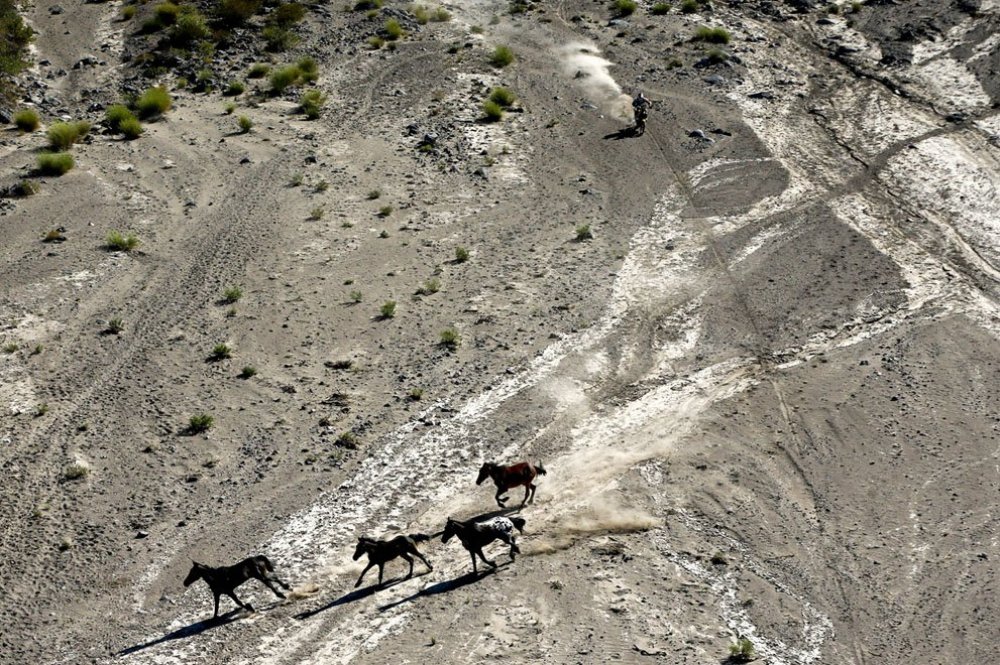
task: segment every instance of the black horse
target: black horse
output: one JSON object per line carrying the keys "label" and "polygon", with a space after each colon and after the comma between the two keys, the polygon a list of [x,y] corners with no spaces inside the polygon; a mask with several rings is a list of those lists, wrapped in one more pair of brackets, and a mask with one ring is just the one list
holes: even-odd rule
{"label": "black horse", "polygon": [[183,583],[186,588],[199,579],[204,579],[214,596],[214,619],[219,617],[219,599],[222,594],[228,595],[238,606],[251,612],[255,609],[248,603],[244,603],[238,599],[234,592],[236,588],[251,578],[259,580],[280,598],[284,599],[285,595],[274,586],[272,581],[288,591],[290,587],[273,574],[274,568],[267,556],[257,555],[246,559],[232,566],[212,567],[195,562]]}
{"label": "black horse", "polygon": [[379,570],[378,583],[380,587],[383,580],[383,571],[385,563],[400,556],[409,563],[409,572],[405,579],[409,579],[413,574],[414,560],[410,555],[417,557],[426,565],[429,571],[433,570],[432,566],[419,552],[416,547],[416,543],[430,540],[429,536],[422,534],[399,535],[389,540],[382,541],[360,536],[353,558],[356,562],[364,553],[368,555],[369,562],[357,580],[355,587],[359,587],[364,576],[372,567],[377,565]]}
{"label": "black horse", "polygon": [[476,555],[491,567],[496,568],[496,563],[485,558],[481,548],[496,540],[501,540],[510,545],[509,555],[512,561],[520,550],[517,546],[514,532],[515,528],[522,533],[525,525],[525,519],[518,517],[504,517],[500,516],[481,522],[470,521],[464,522],[448,518],[442,537],[442,542],[446,543],[456,535],[471,556],[474,573],[477,573]]}

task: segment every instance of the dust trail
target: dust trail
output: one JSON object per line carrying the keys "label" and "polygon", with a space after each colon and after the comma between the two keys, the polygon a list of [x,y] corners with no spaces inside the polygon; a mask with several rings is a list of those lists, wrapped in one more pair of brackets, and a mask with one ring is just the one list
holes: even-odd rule
{"label": "dust trail", "polygon": [[618,119],[627,121],[631,119],[631,97],[623,92],[621,87],[610,74],[610,68],[615,64],[600,56],[600,50],[595,46],[582,42],[571,42],[557,49],[557,53],[566,74],[572,77],[588,96],[606,112]]}
{"label": "dust trail", "polygon": [[590,500],[588,504],[560,518],[558,525],[522,547],[523,553],[528,556],[553,553],[570,548],[580,539],[600,534],[623,533],[631,533],[648,530],[662,526],[662,521],[642,507],[629,505],[619,496],[600,495]]}

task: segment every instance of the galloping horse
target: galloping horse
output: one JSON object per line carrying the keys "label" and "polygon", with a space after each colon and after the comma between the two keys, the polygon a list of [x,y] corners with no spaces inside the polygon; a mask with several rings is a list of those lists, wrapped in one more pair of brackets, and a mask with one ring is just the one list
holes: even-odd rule
{"label": "galloping horse", "polygon": [[446,543],[456,535],[471,556],[474,573],[477,573],[476,555],[493,568],[498,567],[494,561],[486,559],[482,551],[482,547],[496,540],[501,540],[510,545],[509,555],[512,562],[521,549],[517,548],[514,532],[515,528],[522,533],[525,525],[525,519],[517,517],[497,517],[481,522],[468,521],[464,522],[453,519],[449,516],[442,537],[442,542]]}
{"label": "galloping horse", "polygon": [[525,495],[521,505],[523,507],[530,499],[532,503],[536,487],[533,483],[537,475],[544,475],[548,472],[540,464],[532,465],[526,462],[522,462],[509,466],[501,466],[491,462],[482,464],[476,483],[478,485],[482,484],[487,477],[491,477],[497,487],[496,500],[498,505],[503,509],[506,499],[503,495],[510,489],[520,486],[525,486]]}
{"label": "galloping horse", "polygon": [[400,556],[409,563],[409,571],[406,577],[408,580],[413,574],[414,561],[410,555],[417,557],[425,564],[429,571],[433,570],[432,566],[419,552],[416,547],[416,543],[429,540],[429,536],[422,534],[411,534],[407,536],[401,535],[385,541],[363,537],[359,537],[358,543],[352,559],[356,561],[364,554],[368,555],[369,563],[357,580],[355,587],[359,587],[364,576],[373,566],[377,565],[379,570],[378,584],[381,586],[383,579],[383,570],[385,563]]}
{"label": "galloping horse", "polygon": [[271,583],[274,582],[287,591],[291,588],[275,575],[269,575],[275,570],[267,556],[257,555],[246,559],[232,566],[212,567],[195,562],[183,583],[186,588],[199,579],[204,579],[214,596],[215,611],[213,618],[219,618],[219,599],[222,594],[228,595],[238,606],[251,612],[255,611],[251,604],[241,602],[233,591],[250,578],[258,579],[281,599],[286,597]]}

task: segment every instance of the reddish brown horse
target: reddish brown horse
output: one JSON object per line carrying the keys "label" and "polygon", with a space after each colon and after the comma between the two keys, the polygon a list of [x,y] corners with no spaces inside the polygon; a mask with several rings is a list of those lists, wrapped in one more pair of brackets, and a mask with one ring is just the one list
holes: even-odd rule
{"label": "reddish brown horse", "polygon": [[532,465],[526,462],[519,463],[509,466],[501,466],[491,462],[486,462],[481,468],[476,483],[478,485],[482,484],[488,476],[492,478],[497,488],[496,499],[499,506],[503,509],[506,499],[503,495],[510,489],[521,486],[525,486],[525,495],[521,505],[523,507],[528,502],[533,500],[536,487],[533,482],[538,475],[545,475],[546,471],[541,464]]}

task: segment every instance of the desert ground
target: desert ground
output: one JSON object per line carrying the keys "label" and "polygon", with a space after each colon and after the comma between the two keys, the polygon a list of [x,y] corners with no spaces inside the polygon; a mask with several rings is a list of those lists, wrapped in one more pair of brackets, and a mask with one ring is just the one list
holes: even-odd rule
{"label": "desert ground", "polygon": [[[717,665],[742,636],[767,664],[965,664],[996,661],[1000,481],[1000,2],[989,0],[836,1],[716,0],[688,12],[643,1],[627,16],[605,1],[449,0],[446,20],[419,21],[412,4],[390,0],[370,11],[334,2],[309,4],[289,50],[269,54],[256,37],[274,2],[194,69],[187,61],[140,74],[141,22],[154,5],[72,0],[28,0],[22,12],[37,34],[11,110],[35,108],[43,128],[0,133],[3,188],[30,178],[39,192],[0,201],[0,664],[659,663]],[[468,555],[456,541],[419,544],[434,572],[389,562],[383,588],[351,558],[358,536],[439,535],[446,519],[498,514],[490,484],[474,484],[479,466],[487,461],[544,463],[535,502],[519,509],[522,489],[512,490],[509,510],[527,521],[516,561],[497,543],[486,549],[500,567],[473,575]],[[225,597],[218,622],[205,583],[181,586],[193,560],[221,566],[264,553],[294,590],[282,601],[254,580],[238,591],[257,611],[240,611]],[[129,142],[105,126],[104,108],[157,83],[169,89],[174,105]],[[71,148],[77,166],[59,178],[34,173],[47,127],[60,120],[91,120],[91,134]],[[318,63],[318,79],[277,94],[246,74],[255,62],[278,67],[309,55]],[[655,103],[644,136],[630,133],[629,96],[642,89]],[[498,85],[517,97],[499,122],[484,121],[482,101]],[[328,98],[318,119],[299,113],[299,94],[311,87]],[[137,236],[133,251],[108,251],[112,230]],[[701,26],[726,29],[728,45],[697,38]],[[391,18],[406,34],[375,49]],[[513,63],[491,63],[497,46],[510,47]],[[214,419],[204,432],[188,426],[197,413]],[[238,78],[247,91],[226,98],[225,83]],[[56,228],[64,242],[42,242]]]}

